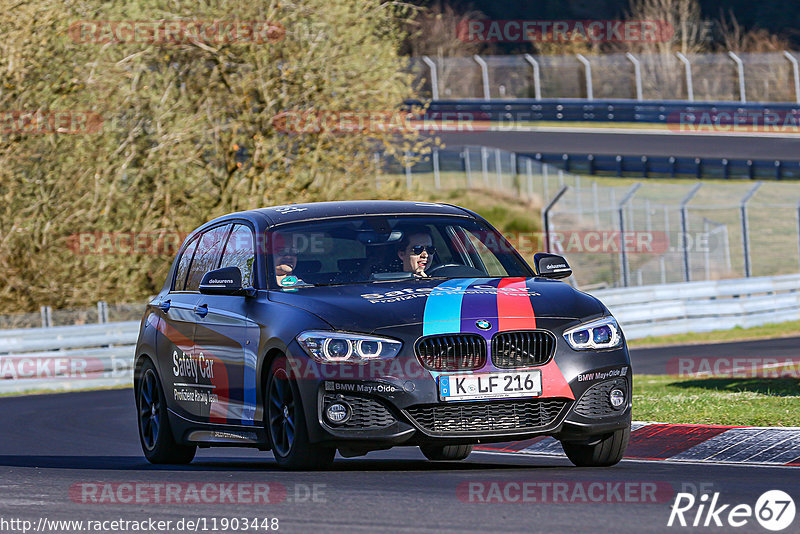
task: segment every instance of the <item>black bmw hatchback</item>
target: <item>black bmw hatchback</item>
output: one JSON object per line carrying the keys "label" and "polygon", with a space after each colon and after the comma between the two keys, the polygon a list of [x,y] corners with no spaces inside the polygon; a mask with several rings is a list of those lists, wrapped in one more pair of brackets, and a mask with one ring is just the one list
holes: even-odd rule
{"label": "black bmw hatchback", "polygon": [[538,253],[533,270],[492,226],[475,213],[456,206],[419,202],[353,201],[279,206],[226,215],[197,228],[183,243],[160,293],[148,304],[141,325],[135,356],[135,395],[141,444],[146,458],[153,463],[189,463],[198,447],[237,446],[271,450],[279,465],[289,468],[320,468],[331,463],[337,450],[346,458],[401,445],[418,446],[430,460],[459,460],[468,457],[474,444],[554,436],[574,464],[582,466],[612,466],[622,458],[630,436],[632,372],[622,330],[602,302],[558,280],[572,274],[564,257]]}

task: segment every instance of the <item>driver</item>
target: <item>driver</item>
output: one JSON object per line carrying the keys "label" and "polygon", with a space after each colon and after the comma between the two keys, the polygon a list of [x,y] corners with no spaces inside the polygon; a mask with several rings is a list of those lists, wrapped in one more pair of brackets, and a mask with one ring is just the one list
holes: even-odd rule
{"label": "driver", "polygon": [[428,277],[426,270],[429,266],[437,250],[432,245],[432,237],[425,228],[414,229],[409,230],[401,243],[397,254],[403,265],[403,272],[412,272],[414,277]]}

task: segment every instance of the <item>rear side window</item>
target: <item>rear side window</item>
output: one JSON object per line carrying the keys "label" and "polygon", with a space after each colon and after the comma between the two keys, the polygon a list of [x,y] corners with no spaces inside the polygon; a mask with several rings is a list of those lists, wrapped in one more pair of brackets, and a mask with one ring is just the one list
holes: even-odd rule
{"label": "rear side window", "polygon": [[191,262],[197,246],[198,240],[194,239],[186,248],[180,258],[174,285],[173,290],[177,291],[181,291],[184,289]]}
{"label": "rear side window", "polygon": [[234,266],[239,268],[242,274],[242,281],[243,287],[248,287],[252,286],[252,275],[255,256],[253,234],[247,226],[240,224],[234,226],[223,252],[220,268]]}
{"label": "rear side window", "polygon": [[204,274],[211,270],[215,269],[216,261],[223,246],[230,224],[218,227],[212,228],[201,235],[198,241],[198,245],[188,275],[185,289],[188,291],[198,291],[200,283]]}

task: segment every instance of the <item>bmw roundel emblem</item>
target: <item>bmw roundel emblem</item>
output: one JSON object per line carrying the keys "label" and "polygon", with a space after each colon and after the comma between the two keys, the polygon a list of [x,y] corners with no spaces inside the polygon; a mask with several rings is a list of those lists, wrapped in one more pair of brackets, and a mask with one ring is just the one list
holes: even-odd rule
{"label": "bmw roundel emblem", "polygon": [[489,321],[483,320],[477,320],[475,324],[479,329],[486,330],[490,329],[492,325]]}

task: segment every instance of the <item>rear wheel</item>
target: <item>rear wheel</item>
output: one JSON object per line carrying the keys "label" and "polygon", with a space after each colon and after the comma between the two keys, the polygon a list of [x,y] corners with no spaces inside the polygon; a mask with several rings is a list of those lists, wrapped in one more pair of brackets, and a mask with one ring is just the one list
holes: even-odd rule
{"label": "rear wheel", "polygon": [[137,401],[138,421],[140,440],[144,454],[149,462],[155,464],[189,464],[196,454],[196,446],[183,445],[176,442],[169,424],[165,399],[162,387],[154,366],[148,359],[142,366],[141,375],[137,385]]}
{"label": "rear wheel", "polygon": [[468,444],[469,445],[421,445],[420,450],[426,458],[432,461],[457,461],[466,459],[470,454],[472,452],[473,446]]}
{"label": "rear wheel", "polygon": [[630,437],[630,426],[624,429],[616,431],[608,436],[590,444],[570,442],[562,442],[562,446],[567,456],[574,465],[582,467],[608,467],[616,464],[622,459],[628,444]]}
{"label": "rear wheel", "polygon": [[266,427],[274,456],[279,466],[289,469],[320,469],[328,466],[334,461],[335,449],[322,447],[309,441],[304,413],[298,388],[287,372],[283,358],[276,358],[272,364],[267,382],[265,399],[267,404],[266,415]]}

